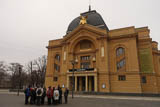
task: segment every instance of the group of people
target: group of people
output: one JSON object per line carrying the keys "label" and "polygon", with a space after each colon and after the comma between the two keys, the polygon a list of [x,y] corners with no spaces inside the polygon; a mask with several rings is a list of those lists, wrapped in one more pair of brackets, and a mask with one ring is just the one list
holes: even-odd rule
{"label": "group of people", "polygon": [[[62,94],[63,94],[62,89],[59,85],[58,87],[53,87],[49,86],[48,89],[44,88],[42,88],[39,86],[38,86],[35,88],[30,86],[24,90],[25,96],[25,104],[29,104],[28,103],[32,104],[43,105],[45,101],[45,97],[47,96],[48,105],[55,104],[62,104]],[[65,104],[67,104],[68,100],[69,89],[68,91],[67,87],[64,92],[64,96]]]}

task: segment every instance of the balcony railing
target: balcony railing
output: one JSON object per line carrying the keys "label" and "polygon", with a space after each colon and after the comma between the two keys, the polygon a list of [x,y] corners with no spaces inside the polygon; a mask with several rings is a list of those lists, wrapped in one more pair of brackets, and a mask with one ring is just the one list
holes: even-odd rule
{"label": "balcony railing", "polygon": [[69,72],[74,72],[72,71],[76,72],[89,71],[94,71],[95,68],[81,68],[79,69],[69,69]]}

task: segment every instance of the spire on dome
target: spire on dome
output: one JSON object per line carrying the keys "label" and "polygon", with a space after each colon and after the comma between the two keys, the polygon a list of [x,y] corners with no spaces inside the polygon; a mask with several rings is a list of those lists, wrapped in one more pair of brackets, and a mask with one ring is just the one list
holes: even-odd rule
{"label": "spire on dome", "polygon": [[91,11],[91,0],[89,0],[89,11]]}
{"label": "spire on dome", "polygon": [[89,5],[89,11],[91,11],[91,5]]}

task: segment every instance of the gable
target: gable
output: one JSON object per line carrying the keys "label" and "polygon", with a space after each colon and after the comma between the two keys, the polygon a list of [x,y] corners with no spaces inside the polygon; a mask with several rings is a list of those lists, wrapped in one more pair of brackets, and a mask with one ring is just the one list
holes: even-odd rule
{"label": "gable", "polygon": [[107,31],[99,28],[97,28],[91,25],[85,24],[84,25],[80,25],[73,31],[68,34],[69,35],[64,36],[62,43],[63,42],[68,42],[73,40],[73,39],[78,37],[79,36],[90,36],[92,38],[106,37],[107,33]]}

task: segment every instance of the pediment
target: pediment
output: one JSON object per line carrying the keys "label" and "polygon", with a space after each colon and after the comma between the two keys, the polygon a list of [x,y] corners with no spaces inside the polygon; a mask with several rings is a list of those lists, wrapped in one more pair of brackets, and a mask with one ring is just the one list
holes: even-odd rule
{"label": "pediment", "polygon": [[107,35],[107,31],[96,27],[91,25],[85,24],[84,25],[80,25],[74,30],[65,36],[64,37],[62,41],[64,44],[64,42],[68,42],[74,38],[78,35],[86,33],[90,34],[89,33],[94,35],[91,36],[94,36],[96,38],[102,37],[106,37]]}

